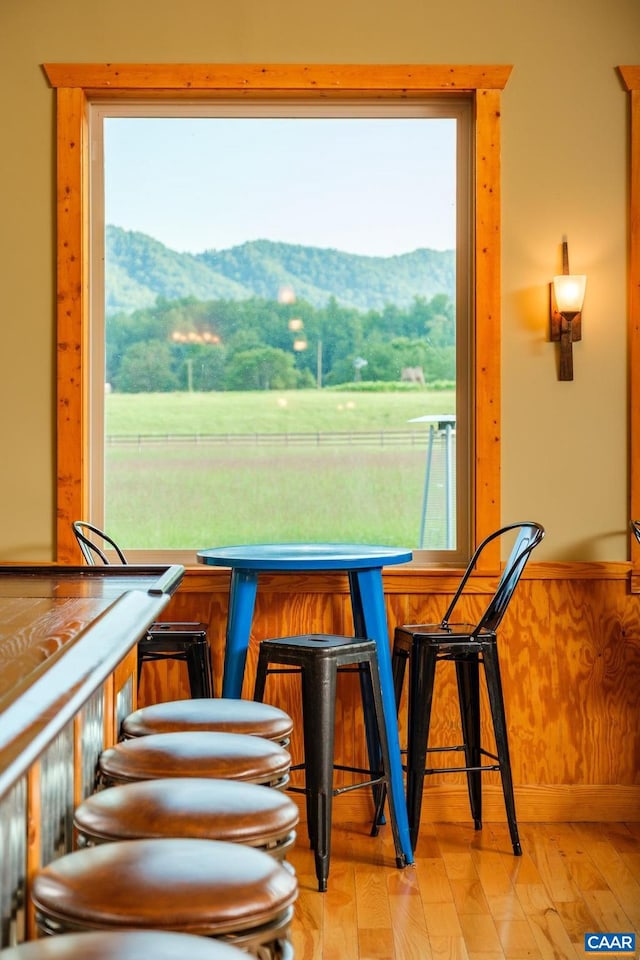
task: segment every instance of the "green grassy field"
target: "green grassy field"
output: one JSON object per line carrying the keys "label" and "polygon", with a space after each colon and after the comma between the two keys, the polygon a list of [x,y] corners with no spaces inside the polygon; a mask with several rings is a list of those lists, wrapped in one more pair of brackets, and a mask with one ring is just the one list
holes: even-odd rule
{"label": "green grassy field", "polygon": [[[230,442],[109,442],[106,449],[106,526],[125,547],[198,548],[230,543],[284,541],[358,541],[412,547],[418,546],[428,429],[424,424],[407,424],[408,419],[428,413],[452,412],[453,394],[373,394],[303,391],[286,393],[112,395],[107,398],[107,429],[110,437],[247,435],[247,441]],[[338,445],[303,443],[292,446],[263,435],[290,433],[314,434],[340,431],[373,431],[372,442]],[[430,490],[430,547],[442,548],[443,485],[441,452],[435,451]],[[418,431],[414,441],[390,446],[382,444],[376,431],[410,429]],[[259,444],[251,435],[262,434]]]}
{"label": "green grassy field", "polygon": [[326,390],[203,393],[141,394],[112,394],[106,397],[106,435],[134,436],[141,434],[200,434],[306,432],[393,429],[404,429],[411,426],[407,421],[414,417],[455,412],[455,395],[453,391],[435,391],[419,390],[392,392],[335,391]]}

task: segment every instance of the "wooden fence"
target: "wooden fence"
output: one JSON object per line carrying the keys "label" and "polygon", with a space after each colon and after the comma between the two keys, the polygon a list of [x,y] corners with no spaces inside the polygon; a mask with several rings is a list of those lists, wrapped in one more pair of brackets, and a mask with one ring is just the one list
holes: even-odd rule
{"label": "wooden fence", "polygon": [[[106,441],[107,446],[128,445],[147,445],[192,443],[197,444],[279,445],[290,446],[306,445],[323,446],[352,445],[385,446],[413,446],[424,447],[428,440],[428,430],[392,430],[329,432],[322,431],[302,433],[250,433],[234,434],[230,433],[212,434],[152,434],[108,435]],[[444,431],[437,431],[436,435],[444,436]]]}

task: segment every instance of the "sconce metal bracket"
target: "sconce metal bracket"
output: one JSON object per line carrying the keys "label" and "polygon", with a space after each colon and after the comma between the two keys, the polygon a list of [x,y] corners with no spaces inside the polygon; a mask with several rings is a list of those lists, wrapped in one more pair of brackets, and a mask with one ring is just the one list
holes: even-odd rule
{"label": "sconce metal bracket", "polygon": [[[561,338],[563,318],[556,308],[553,293],[553,284],[549,283],[550,309],[550,342],[559,342]],[[581,313],[577,313],[571,323],[571,338],[572,342],[578,341],[582,339],[581,324]]]}

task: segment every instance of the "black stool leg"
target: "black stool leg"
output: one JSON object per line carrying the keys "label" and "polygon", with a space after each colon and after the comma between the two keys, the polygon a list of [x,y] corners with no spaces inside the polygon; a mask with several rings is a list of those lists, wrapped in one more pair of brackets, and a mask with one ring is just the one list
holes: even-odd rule
{"label": "black stool leg", "polygon": [[[375,771],[380,770],[382,759],[382,751],[379,733],[380,727],[380,722],[374,700],[374,695],[368,663],[361,663],[359,667],[360,687],[368,758],[370,770]],[[384,783],[377,783],[372,788],[374,808],[376,812],[371,829],[371,836],[378,836],[379,826],[385,823],[384,813],[385,797]]]}
{"label": "black stool leg", "polygon": [[464,659],[459,659],[455,662],[461,720],[465,757],[465,766],[472,769],[467,769],[467,781],[471,812],[476,830],[482,830],[482,821],[481,746],[479,681],[479,671],[478,654],[472,652]]}
{"label": "black stool leg", "polygon": [[304,745],[305,755],[305,782],[307,794],[307,808],[310,838],[314,851],[319,892],[326,892],[329,872],[332,816],[336,689],[336,664],[323,657],[315,660],[310,666],[306,664],[302,666],[302,687]]}
{"label": "black stool leg", "polygon": [[214,690],[213,671],[211,655],[211,651],[208,639],[203,640],[201,651],[203,662],[204,693],[204,698],[213,698],[215,694]]}
{"label": "black stool leg", "polygon": [[437,656],[435,648],[429,644],[414,641],[409,670],[408,737],[407,762],[407,779],[406,783],[408,820],[412,847],[415,851],[419,832],[430,721]]}
{"label": "black stool leg", "polygon": [[496,643],[483,644],[483,657],[490,705],[494,729],[498,759],[499,763],[507,818],[514,855],[521,856],[522,852],[516,818],[515,803],[509,751],[505,710]]}
{"label": "black stool leg", "polygon": [[[317,837],[316,808],[313,802],[308,786],[307,759],[306,755],[307,747],[307,725],[305,721],[304,703],[305,679],[304,669],[300,666],[301,682],[301,692],[303,704],[303,738],[305,754],[305,762],[301,765],[305,770],[305,794],[307,817],[307,830],[311,849],[315,850],[317,845]],[[263,702],[270,662],[266,646],[260,645],[254,684],[254,701]],[[312,726],[313,718],[309,715],[309,726]]]}
{"label": "black stool leg", "polygon": [[203,639],[189,644],[186,651],[187,663],[187,669],[189,673],[189,685],[191,689],[191,696],[195,699],[201,699],[213,697],[213,674],[211,668],[211,653],[207,639]]}
{"label": "black stool leg", "polygon": [[137,653],[137,691],[139,695],[140,690],[140,686],[143,666],[144,662],[144,657],[139,644],[138,644]]}
{"label": "black stool leg", "polygon": [[263,702],[264,697],[268,667],[268,657],[266,652],[266,648],[259,647],[258,659],[256,667],[255,683],[253,701]]}
{"label": "black stool leg", "polygon": [[410,655],[409,650],[406,649],[395,639],[392,656],[392,672],[396,707],[396,711],[399,712],[403,689],[407,664]]}
{"label": "black stool leg", "polygon": [[[379,676],[373,681],[372,674],[373,670],[371,660],[359,663],[358,669],[360,682],[361,699],[363,710],[369,767],[372,778],[379,776],[381,770],[389,770],[385,759],[381,735],[381,726],[382,716],[378,705],[379,685]],[[379,826],[385,822],[383,813],[386,797],[386,782],[378,782],[372,786],[374,812],[370,835],[377,836],[379,832]]]}
{"label": "black stool leg", "polygon": [[189,679],[191,698],[213,698],[213,684],[209,645],[206,640],[189,643],[186,648],[186,659]]}

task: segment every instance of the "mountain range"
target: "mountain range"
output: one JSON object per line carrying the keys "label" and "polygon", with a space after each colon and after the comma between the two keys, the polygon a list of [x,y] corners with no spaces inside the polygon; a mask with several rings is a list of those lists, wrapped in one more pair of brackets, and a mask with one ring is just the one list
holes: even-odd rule
{"label": "mountain range", "polygon": [[333,296],[340,305],[363,311],[380,310],[391,304],[406,308],[417,296],[429,299],[439,293],[455,299],[455,251],[436,251],[427,248],[389,257],[364,256],[329,249],[263,240],[252,241],[224,250],[209,250],[196,254],[176,252],[147,234],[108,224],[106,231],[106,253],[105,282],[107,314],[129,312],[154,305],[158,296],[169,300],[190,297],[200,300],[243,300],[254,296],[275,300],[283,289],[292,289],[295,297],[321,308]]}

